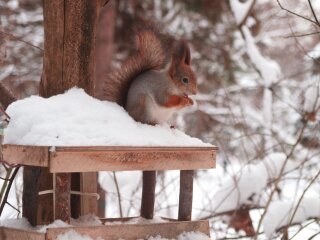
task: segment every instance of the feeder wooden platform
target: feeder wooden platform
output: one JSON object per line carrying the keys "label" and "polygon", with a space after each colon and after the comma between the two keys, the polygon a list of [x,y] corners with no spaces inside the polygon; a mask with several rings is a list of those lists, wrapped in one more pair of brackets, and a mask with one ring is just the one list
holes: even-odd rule
{"label": "feeder wooden platform", "polygon": [[[87,235],[94,239],[101,237],[105,239],[117,239],[122,238],[127,240],[144,239],[150,236],[160,235],[166,238],[176,238],[180,233],[191,231],[199,231],[209,236],[209,221],[191,221],[193,181],[193,170],[214,168],[217,149],[216,147],[113,147],[61,147],[39,146],[26,146],[5,144],[2,148],[4,160],[10,164],[15,164],[47,168],[53,175],[54,183],[52,192],[54,201],[53,207],[54,219],[61,219],[66,222],[70,221],[70,211],[71,207],[70,198],[71,190],[70,185],[72,172],[81,172],[81,193],[93,193],[97,191],[96,171],[124,171],[137,170],[150,172],[160,170],[180,170],[180,188],[178,220],[163,223],[135,224],[109,224],[102,226],[71,227],[63,228],[50,228],[44,233],[16,229],[4,227],[0,227],[0,240],[18,239],[23,240],[31,239],[40,240],[55,240],[58,235],[74,229],[80,234]],[[81,215],[92,213],[97,214],[97,200],[93,197],[81,196]],[[142,196],[142,207],[148,204],[147,210],[140,210],[148,213],[152,219],[154,199],[148,200],[149,192]],[[34,220],[33,225],[40,224]],[[119,220],[128,221],[123,219]]]}
{"label": "feeder wooden platform", "polygon": [[[0,227],[0,240],[11,240],[15,239],[24,240],[55,240],[61,234],[63,234],[73,230],[82,235],[86,235],[96,240],[99,237],[103,239],[114,240],[123,239],[128,240],[145,239],[151,236],[161,235],[162,237],[172,239],[184,232],[197,231],[209,235],[209,226],[208,221],[173,221],[169,222],[156,223],[144,224],[113,223],[100,226],[80,227],[70,227],[48,228],[44,234],[33,230],[24,230],[4,227]],[[125,222],[127,219],[120,219]]]}
{"label": "feeder wooden platform", "polygon": [[50,172],[54,173],[65,172],[86,172],[109,171],[118,171],[141,170],[145,171],[158,170],[184,170],[207,169],[215,167],[215,160],[217,149],[216,147],[117,147],[63,147],[36,146],[8,145],[3,145],[3,157],[5,161],[11,164],[15,164],[44,167],[48,167]]}

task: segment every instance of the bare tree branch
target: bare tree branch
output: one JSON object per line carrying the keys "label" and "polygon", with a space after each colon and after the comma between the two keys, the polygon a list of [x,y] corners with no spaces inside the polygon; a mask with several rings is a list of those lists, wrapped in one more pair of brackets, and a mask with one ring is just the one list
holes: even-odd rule
{"label": "bare tree branch", "polygon": [[281,9],[286,11],[291,14],[303,19],[308,21],[312,23],[317,25],[318,26],[320,25],[315,21],[299,14],[292,11],[286,8],[284,8],[280,2],[280,0],[277,0],[277,2],[279,6]]}
{"label": "bare tree branch", "polygon": [[292,215],[288,224],[288,226],[289,224],[290,226],[293,221],[294,217],[302,201],[304,196],[305,196],[305,194],[315,181],[316,180],[317,180],[320,175],[320,169],[318,172],[313,178],[308,185],[304,190],[296,206]]}
{"label": "bare tree branch", "polygon": [[16,99],[14,95],[13,96],[12,92],[7,89],[2,83],[1,81],[0,84],[0,103],[3,107],[5,110],[12,102],[16,101]]}
{"label": "bare tree branch", "polygon": [[308,33],[304,33],[300,34],[294,33],[294,35],[285,36],[282,38],[288,39],[286,38],[301,37],[310,36],[318,34],[320,34],[320,32],[318,31],[316,32]]}
{"label": "bare tree branch", "polygon": [[318,26],[320,26],[320,24],[314,11],[312,4],[310,0],[308,0],[309,5],[315,20]]}
{"label": "bare tree branch", "polygon": [[[274,187],[268,198],[266,205],[258,224],[257,231],[258,233],[259,231],[263,220],[272,201],[274,194],[277,190],[281,179],[286,166],[288,162],[288,161],[294,152],[300,141],[304,131],[306,127],[306,123],[305,121],[298,135],[296,142],[289,153],[287,155],[285,160],[280,169],[279,174],[274,184]],[[258,236],[259,235],[255,235],[254,240],[256,240]]]}
{"label": "bare tree branch", "polygon": [[14,168],[13,172],[10,178],[10,181],[8,181],[8,186],[6,187],[4,195],[2,199],[1,198],[0,211],[0,217],[2,213],[5,205],[7,202],[7,201],[11,187],[14,181],[15,177],[18,172],[20,167],[18,166],[19,167]]}
{"label": "bare tree branch", "polygon": [[122,219],[123,215],[121,200],[121,197],[119,185],[117,179],[116,174],[117,173],[113,172],[113,177],[117,192],[118,199],[118,203],[120,216]]}
{"label": "bare tree branch", "polygon": [[0,30],[0,34],[2,34],[8,36],[8,37],[17,41],[23,42],[24,43],[43,52],[43,49],[31,43],[26,41],[19,37],[17,37],[12,34],[2,30]]}

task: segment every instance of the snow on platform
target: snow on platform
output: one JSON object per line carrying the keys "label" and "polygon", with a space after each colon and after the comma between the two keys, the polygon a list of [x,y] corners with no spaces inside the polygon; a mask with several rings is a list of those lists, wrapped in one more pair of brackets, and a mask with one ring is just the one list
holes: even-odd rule
{"label": "snow on platform", "polygon": [[63,94],[58,95],[48,98],[44,98],[37,96],[32,96],[28,98],[14,102],[8,107],[7,112],[11,118],[10,122],[5,131],[4,144],[48,146],[189,146],[206,147],[213,146],[198,139],[191,137],[176,129],[171,129],[170,126],[152,126],[139,123],[133,120],[124,109],[115,103],[105,101],[101,101],[86,94],[83,89],[73,88]]}

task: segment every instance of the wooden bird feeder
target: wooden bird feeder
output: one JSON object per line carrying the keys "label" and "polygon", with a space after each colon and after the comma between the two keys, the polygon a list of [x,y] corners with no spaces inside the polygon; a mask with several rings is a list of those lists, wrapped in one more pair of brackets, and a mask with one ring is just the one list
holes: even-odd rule
{"label": "wooden bird feeder", "polygon": [[[80,234],[84,234],[93,238],[134,240],[138,238],[160,235],[167,238],[174,238],[183,232],[198,231],[209,235],[209,221],[191,221],[193,181],[193,171],[199,169],[210,169],[215,167],[216,147],[114,147],[110,146],[98,147],[86,146],[74,147],[3,145],[3,156],[8,163],[24,165],[23,187],[23,214],[33,226],[51,223],[54,219],[60,219],[69,223],[71,218],[91,213],[97,215],[97,198],[84,194],[73,202],[70,194],[75,188],[83,193],[97,193],[97,171],[109,171],[140,170],[145,172],[144,177],[155,177],[155,170],[180,170],[180,188],[178,217],[163,223],[137,224],[123,224],[131,218],[115,219],[102,219],[102,222],[120,221],[123,223],[97,226],[50,228],[44,233],[28,230],[22,230],[4,227],[0,227],[0,239],[9,240],[13,239],[20,240],[32,239],[37,240],[55,240],[58,235],[74,229]],[[44,69],[40,84],[40,96],[48,97],[61,93],[74,86],[82,87],[89,95],[93,95],[94,57],[94,47],[97,23],[100,9],[106,1],[96,0],[88,1],[44,0]],[[149,188],[143,186],[141,216],[148,218],[153,218],[154,196],[154,185]]]}
{"label": "wooden bird feeder", "polygon": [[[54,219],[60,219],[66,222],[70,222],[72,206],[70,202],[71,190],[71,172],[80,172],[84,176],[93,172],[102,171],[116,171],[141,170],[145,171],[162,170],[181,170],[180,179],[179,212],[176,220],[171,219],[164,223],[138,224],[127,224],[124,231],[122,225],[131,218],[113,219],[102,219],[102,222],[122,221],[123,224],[115,224],[102,226],[86,227],[49,228],[46,233],[40,233],[32,231],[13,229],[2,227],[0,233],[7,239],[56,239],[57,236],[66,232],[72,229],[82,234],[88,235],[94,239],[100,236],[105,239],[117,239],[121,238],[128,239],[144,238],[148,236],[160,235],[167,238],[173,238],[185,231],[198,231],[209,235],[209,225],[208,221],[191,221],[193,174],[193,170],[214,168],[215,164],[216,148],[212,147],[104,147],[57,147],[53,149],[51,147],[35,146],[3,145],[3,151],[4,159],[8,160],[10,164],[18,164],[26,166],[30,166],[46,168],[53,174],[54,190],[53,194],[54,204]],[[97,214],[97,199],[93,197],[88,197],[84,195],[81,200],[81,215],[88,214]],[[82,188],[83,191],[97,192],[97,183],[90,178],[86,179],[84,177],[83,183],[87,188]]]}

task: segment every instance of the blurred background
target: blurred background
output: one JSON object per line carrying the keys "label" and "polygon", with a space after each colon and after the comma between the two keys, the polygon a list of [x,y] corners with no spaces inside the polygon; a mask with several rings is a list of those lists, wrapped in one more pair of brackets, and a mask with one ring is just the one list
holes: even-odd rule
{"label": "blurred background", "polygon": [[[283,0],[279,1],[255,0],[187,0],[145,0],[110,0],[101,10],[96,43],[96,96],[101,95],[101,80],[129,54],[132,49],[134,37],[132,31],[135,20],[139,18],[150,19],[161,24],[163,31],[177,39],[183,38],[190,42],[193,68],[198,78],[199,93],[196,97],[197,105],[179,112],[175,119],[175,125],[190,135],[211,143],[219,147],[217,170],[197,171],[195,184],[193,219],[210,219],[213,239],[251,239],[252,234],[261,239],[320,239],[320,63],[320,2],[316,0]],[[21,98],[37,93],[42,71],[43,43],[43,23],[42,0],[0,0],[0,81]],[[100,214],[108,217],[133,216],[139,214],[141,193],[141,174],[137,172],[101,172],[99,176],[102,198],[107,207]],[[158,172],[156,215],[176,218],[179,184],[178,171]],[[18,174],[8,200],[13,207],[7,205],[0,219],[21,217],[18,211],[21,207],[21,173]],[[1,167],[1,176],[6,176],[6,167]]]}

